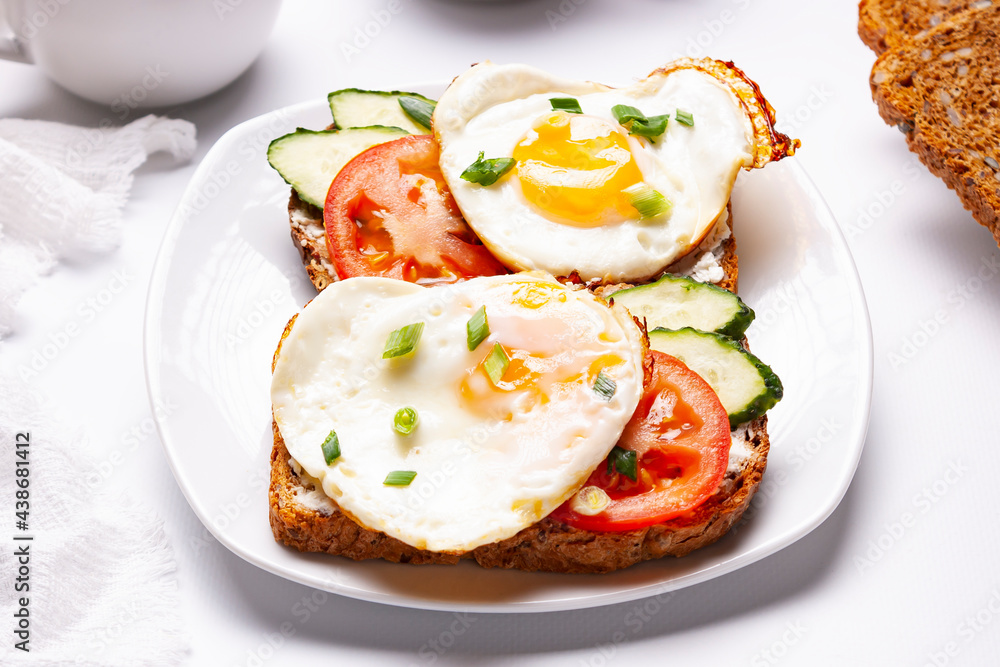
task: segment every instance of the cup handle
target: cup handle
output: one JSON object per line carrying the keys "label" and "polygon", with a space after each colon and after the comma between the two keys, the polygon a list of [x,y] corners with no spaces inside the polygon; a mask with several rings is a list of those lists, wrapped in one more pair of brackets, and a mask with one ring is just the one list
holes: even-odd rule
{"label": "cup handle", "polygon": [[5,3],[0,0],[0,59],[32,64],[33,60],[30,55],[25,43],[15,32],[9,20],[8,14],[10,3]]}

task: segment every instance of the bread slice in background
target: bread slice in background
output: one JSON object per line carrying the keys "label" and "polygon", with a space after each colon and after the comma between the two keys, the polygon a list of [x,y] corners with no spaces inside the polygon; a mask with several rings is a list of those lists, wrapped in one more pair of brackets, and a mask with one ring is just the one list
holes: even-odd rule
{"label": "bread slice in background", "polygon": [[[733,462],[719,488],[710,499],[684,516],[640,530],[601,533],[578,529],[547,518],[498,543],[484,545],[464,554],[436,553],[415,548],[385,534],[362,527],[345,514],[291,459],[277,426],[272,422],[274,441],[272,452],[269,496],[270,523],[276,540],[301,551],[323,552],[359,560],[376,559],[415,564],[454,564],[465,558],[487,567],[574,573],[601,573],[623,568],[648,559],[684,555],[719,539],[742,517],[758,487],[766,467],[769,445],[765,415],[734,430]],[[338,278],[326,251],[321,210],[301,201],[293,192],[289,205],[291,233],[312,282],[319,291]],[[739,276],[735,240],[730,233],[716,250],[724,275],[718,285],[735,292]],[[720,224],[732,225],[731,204]],[[294,325],[294,316],[283,333],[282,341]],[[701,246],[690,257],[712,250]],[[604,292],[623,286],[605,286]]]}
{"label": "bread slice in background", "polygon": [[980,8],[989,6],[1000,0],[861,0],[859,7],[859,35],[864,43],[879,54],[891,48],[903,45],[911,38],[939,25],[949,18],[970,8]]}
{"label": "bread slice in background", "polygon": [[988,228],[1000,244],[1000,115],[1000,1],[980,9],[971,9],[955,16],[923,34],[879,56],[872,70],[870,81],[873,98],[884,121],[897,126],[904,134],[909,147],[931,171],[958,193],[964,205],[978,222]]}

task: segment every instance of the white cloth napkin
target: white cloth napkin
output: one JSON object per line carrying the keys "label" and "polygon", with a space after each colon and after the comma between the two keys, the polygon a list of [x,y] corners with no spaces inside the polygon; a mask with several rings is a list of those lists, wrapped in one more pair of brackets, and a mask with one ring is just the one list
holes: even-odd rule
{"label": "white cloth napkin", "polygon": [[[0,615],[3,619],[0,665],[176,665],[184,659],[188,644],[182,630],[173,551],[161,523],[151,511],[95,482],[100,459],[84,437],[59,425],[54,410],[21,381],[0,377],[0,561]],[[120,128],[85,129],[50,122],[0,119],[0,338],[11,329],[20,296],[61,259],[110,250],[120,243],[123,206],[132,183],[132,172],[156,151],[168,151],[178,160],[190,158],[195,148],[195,127],[187,121],[147,116]],[[30,433],[27,531],[17,527],[18,476],[17,433]],[[20,638],[14,634],[23,599],[27,597],[30,633],[28,653],[15,648]],[[17,549],[29,548],[27,590],[15,590],[21,564]],[[13,541],[13,536],[33,536],[32,540]]]}
{"label": "white cloth napkin", "polygon": [[121,210],[132,184],[132,172],[153,153],[166,150],[179,160],[191,158],[195,147],[195,127],[190,122],[148,115],[120,128],[85,128],[44,121],[0,119],[0,339],[11,330],[17,304],[24,292],[30,287],[60,259],[84,252],[102,252],[114,247],[120,242]]}
{"label": "white cloth napkin", "polygon": [[[98,483],[97,461],[84,437],[58,424],[55,411],[21,381],[0,378],[0,489],[0,613],[4,629],[0,649],[0,665],[62,666],[67,664],[108,667],[177,665],[184,660],[188,645],[181,618],[173,552],[162,524],[148,509]],[[27,451],[27,530],[18,529],[16,511],[17,473],[17,451]],[[14,647],[23,637],[14,635],[23,597],[28,599],[28,653]],[[30,446],[17,448],[18,433],[29,434]],[[22,576],[29,589],[15,591],[16,577]],[[13,540],[13,536],[32,536],[31,540]],[[14,555],[27,547],[27,556]],[[27,574],[21,574],[20,565],[27,565]]]}

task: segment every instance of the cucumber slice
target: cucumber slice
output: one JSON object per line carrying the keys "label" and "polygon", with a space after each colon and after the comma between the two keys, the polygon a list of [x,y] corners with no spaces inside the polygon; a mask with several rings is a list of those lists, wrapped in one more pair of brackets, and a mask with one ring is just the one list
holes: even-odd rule
{"label": "cucumber slice", "polygon": [[433,107],[434,101],[415,93],[399,91],[371,91],[351,88],[340,90],[328,94],[328,101],[334,121],[335,127],[340,129],[376,125],[391,126],[401,128],[412,134],[428,134],[432,129],[428,126],[424,126],[405,112],[400,104],[400,97],[412,97],[428,103]]}
{"label": "cucumber slice", "polygon": [[407,135],[407,131],[394,127],[373,126],[339,130],[312,131],[300,128],[271,142],[268,149],[268,162],[296,191],[303,200],[322,209],[331,183],[344,165],[357,155],[372,146],[390,141]]}
{"label": "cucumber slice", "polygon": [[626,307],[634,317],[645,318],[649,329],[661,328],[674,329],[690,327],[704,331],[711,331],[738,339],[742,337],[754,318],[754,312],[736,295],[724,289],[686,277],[667,274],[655,282],[614,292],[608,298]]}
{"label": "cucumber slice", "polygon": [[731,427],[759,417],[779,401],[783,393],[781,382],[771,369],[746,350],[735,340],[719,334],[700,331],[690,328],[684,328],[677,330],[657,329],[649,332],[649,342],[652,349],[669,354],[681,360],[692,370],[699,374],[715,391],[729,415]]}

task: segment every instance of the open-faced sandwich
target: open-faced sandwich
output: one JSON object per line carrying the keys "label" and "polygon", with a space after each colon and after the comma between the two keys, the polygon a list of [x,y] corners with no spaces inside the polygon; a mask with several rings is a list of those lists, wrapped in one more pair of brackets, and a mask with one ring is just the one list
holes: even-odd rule
{"label": "open-faced sandwich", "polygon": [[318,295],[288,323],[273,359],[273,441],[269,519],[276,539],[301,550],[412,563],[453,563],[469,558],[484,566],[567,572],[605,572],[666,555],[682,556],[721,537],[745,511],[765,470],[768,447],[765,412],[781,398],[781,383],[746,347],[744,334],[754,314],[736,295],[738,270],[729,197],[737,174],[792,154],[799,143],[773,130],[774,114],[755,84],[729,62],[682,59],[625,88],[557,78],[529,66],[482,63],[459,75],[436,103],[414,93],[342,90],[328,96],[334,121],[328,130],[300,130],[273,141],[268,159],[293,188],[289,209],[292,236]]}

